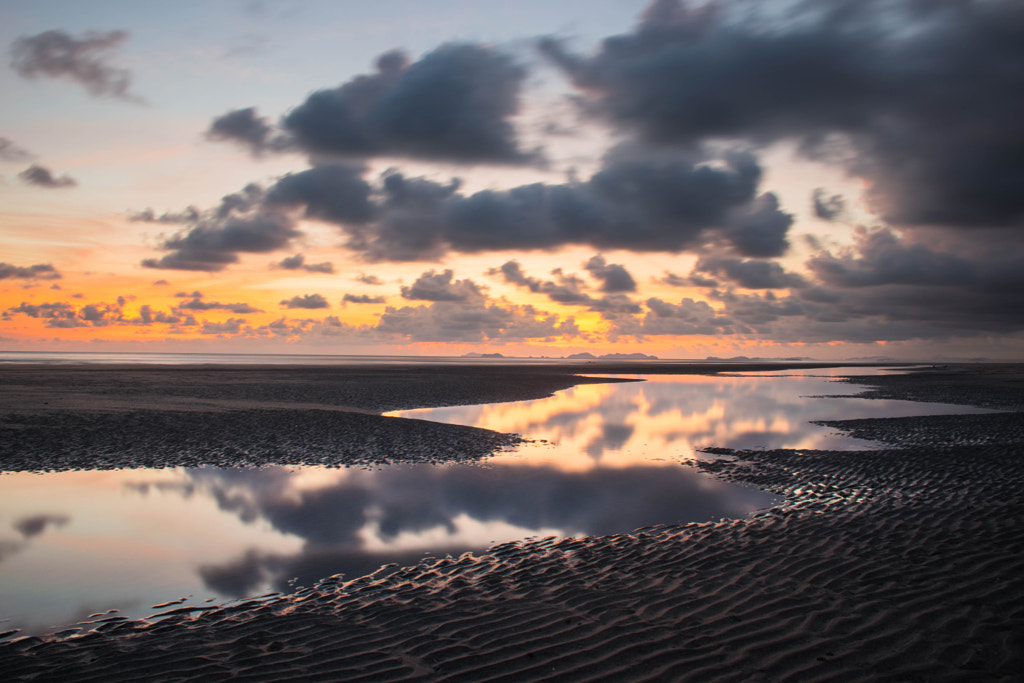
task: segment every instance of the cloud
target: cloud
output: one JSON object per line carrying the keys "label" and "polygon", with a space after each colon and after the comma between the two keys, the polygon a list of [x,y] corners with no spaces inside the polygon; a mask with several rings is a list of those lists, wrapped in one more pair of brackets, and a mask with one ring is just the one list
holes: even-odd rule
{"label": "cloud", "polygon": [[0,280],[8,279],[49,280],[60,279],[62,276],[52,264],[36,264],[25,267],[21,267],[6,263],[0,262]]}
{"label": "cloud", "polygon": [[264,117],[260,117],[253,106],[230,111],[214,119],[206,133],[208,139],[218,141],[230,141],[238,143],[249,149],[254,156],[260,156],[266,152],[287,150],[295,146],[288,137],[276,132],[272,124]]}
{"label": "cloud", "polygon": [[672,304],[661,299],[652,297],[645,302],[649,310],[642,322],[639,330],[642,335],[715,335],[732,334],[736,332],[735,326],[732,320],[719,314],[706,302],[685,298],[678,304]]}
{"label": "cloud", "polygon": [[834,221],[845,211],[845,201],[842,196],[838,194],[827,197],[823,188],[816,188],[813,193],[812,198],[812,207],[815,215],[819,218],[826,221]]}
{"label": "cloud", "polygon": [[364,284],[371,285],[381,285],[385,283],[378,277],[374,275],[370,274],[361,273],[360,275],[356,276],[355,280]]}
{"label": "cloud", "polygon": [[569,245],[588,245],[601,249],[622,249],[636,252],[702,250],[709,242],[719,242],[746,256],[777,256],[787,249],[786,233],[793,218],[780,210],[773,195],[756,195],[762,169],[748,152],[734,151],[718,156],[686,153],[667,157],[649,154],[610,155],[602,168],[587,181],[557,185],[537,183],[504,190],[485,190],[467,196],[458,193],[456,184],[441,185],[425,179],[408,179],[396,172],[386,176],[376,222],[348,230],[352,236],[348,246],[363,253],[370,260],[414,260],[438,257],[446,252],[473,253],[489,251],[551,249]]}
{"label": "cloud", "polygon": [[520,263],[514,260],[504,263],[500,268],[488,270],[488,274],[494,276],[501,276],[505,282],[529,289],[531,292],[545,294],[553,302],[569,305],[582,305],[589,304],[594,300],[585,290],[585,283],[578,277],[565,275],[561,269],[555,269],[552,273],[559,281],[544,281],[524,274]]}
{"label": "cloud", "polygon": [[207,335],[232,336],[239,335],[242,331],[242,327],[246,321],[238,318],[230,318],[226,321],[220,322],[214,322],[204,321],[199,331],[200,334]]}
{"label": "cloud", "polygon": [[[442,183],[389,170],[375,187],[363,179],[366,168],[338,163],[317,165],[305,171],[283,176],[266,191],[255,184],[223,199],[220,207],[200,213],[189,229],[162,243],[171,253],[159,260],[148,259],[142,263],[149,267],[215,271],[237,261],[239,252],[264,252],[283,248],[300,233],[295,226],[299,215],[336,225],[347,235],[346,246],[367,261],[435,261],[450,252],[465,253],[510,250],[550,250],[569,245],[589,245],[601,249],[622,249],[637,252],[703,250],[716,245],[743,256],[766,257],[785,253],[792,217],[781,210],[774,195],[757,193],[762,170],[751,153],[739,149],[722,152],[662,152],[622,148],[607,156],[603,167],[587,181],[562,184],[535,183],[506,190],[487,190],[468,195],[459,193],[459,180]],[[611,286],[625,285],[621,271],[612,267],[620,281]]]}
{"label": "cloud", "polygon": [[386,297],[383,296],[357,295],[347,293],[343,295],[342,304],[344,305],[349,303],[360,304],[381,304],[386,303]]}
{"label": "cloud", "polygon": [[301,309],[312,309],[329,308],[329,304],[325,298],[319,294],[315,293],[302,296],[296,296],[288,300],[281,301],[280,305],[290,309],[300,308]]}
{"label": "cloud", "polygon": [[[99,302],[86,304],[77,308],[68,302],[57,302],[37,304],[24,304],[6,309],[2,314],[5,319],[19,313],[45,321],[45,326],[51,328],[64,328],[122,326],[133,326],[159,324],[171,325],[176,327],[191,327],[199,324],[190,313],[179,310],[175,307],[169,312],[157,311],[147,304],[142,305],[137,316],[128,318],[122,309],[128,301],[137,297],[117,297],[116,305]],[[230,305],[212,304],[211,308],[222,308],[236,312],[241,312],[249,307],[244,304]]]}
{"label": "cloud", "polygon": [[[953,231],[940,240],[934,230],[924,234],[885,228],[871,230],[860,228],[855,234],[854,244],[833,251],[821,250],[807,260],[807,277],[788,272],[775,263],[714,256],[702,256],[688,281],[692,284],[710,287],[706,294],[716,305],[686,299],[679,306],[655,298],[647,301],[648,312],[639,325],[630,319],[616,319],[612,334],[640,336],[690,334],[731,335],[738,339],[764,339],[780,342],[822,343],[836,340],[866,344],[875,341],[932,340],[1024,332],[1024,251],[1017,248],[1020,239],[1000,242],[992,243]],[[768,291],[739,293],[724,284]],[[715,276],[705,283],[697,281],[702,272]],[[773,288],[790,289],[788,296],[775,295]]]}
{"label": "cloud", "polygon": [[107,63],[108,52],[124,42],[128,35],[125,31],[91,32],[77,38],[61,30],[51,30],[33,36],[21,37],[15,40],[11,49],[11,67],[21,76],[27,78],[44,77],[69,79],[80,84],[93,96],[108,96],[135,102],[141,101],[139,97],[130,92],[131,76],[129,70],[112,66]]}
{"label": "cloud", "polygon": [[[696,284],[700,285],[702,283],[694,283],[690,278],[666,271],[663,277],[659,278],[653,278],[654,282],[676,287],[687,287]],[[717,282],[704,280],[702,286],[715,286]]]}
{"label": "cloud", "polygon": [[157,215],[153,209],[149,208],[136,212],[129,213],[128,220],[132,222],[160,223],[169,224],[185,224],[197,222],[200,218],[200,212],[196,207],[190,206],[180,212],[167,212]]}
{"label": "cloud", "polygon": [[250,184],[241,192],[225,196],[217,208],[201,213],[189,228],[164,241],[161,248],[172,252],[159,259],[145,259],[142,263],[143,267],[215,272],[238,260],[238,253],[267,253],[286,247],[292,239],[302,234],[294,227],[294,219],[283,211],[263,205],[264,191],[259,186]]}
{"label": "cloud", "polygon": [[58,177],[53,174],[48,168],[37,164],[34,164],[29,167],[18,174],[19,179],[27,184],[39,187],[53,189],[74,187],[78,184],[76,180],[66,174]]}
{"label": "cloud", "polygon": [[335,273],[335,268],[331,262],[325,262],[314,264],[309,264],[305,263],[305,257],[301,254],[297,254],[286,258],[274,265],[278,268],[292,270],[305,270],[306,272],[327,274],[331,274]]}
{"label": "cloud", "polygon": [[866,287],[893,284],[904,284],[946,287],[962,287],[976,282],[982,277],[976,266],[964,257],[934,250],[923,244],[908,243],[891,230],[885,229],[871,232],[861,229],[855,235],[855,247],[841,250],[839,257],[826,250],[809,259],[806,265],[823,284],[841,288]]}
{"label": "cloud", "polygon": [[869,180],[868,195],[876,212],[892,223],[909,225],[934,224],[953,226],[1020,225],[1024,217],[1024,193],[1019,192],[1024,170],[1024,105],[1018,95],[1024,88],[1024,70],[1007,66],[1024,60],[1024,5],[1014,2],[918,2],[914,0],[814,0],[780,6],[714,1],[692,10],[673,0],[656,0],[632,32],[607,38],[592,56],[574,55],[557,39],[544,39],[541,50],[578,85],[585,109],[654,144],[696,145],[715,139],[745,140],[756,145],[786,139],[796,141],[805,156],[842,165],[853,175]]}
{"label": "cloud", "polygon": [[372,188],[361,176],[366,171],[363,167],[339,163],[317,165],[305,171],[289,174],[282,177],[267,191],[264,203],[268,207],[304,207],[305,217],[342,225],[357,226],[368,222],[374,217],[375,208],[371,201]]}
{"label": "cloud", "polygon": [[806,280],[799,274],[787,272],[780,264],[770,261],[754,260],[715,256],[703,256],[694,267],[694,273],[698,276],[691,275],[691,283],[707,285],[707,281],[701,281],[699,274],[703,273],[726,280],[744,288],[753,289],[786,288],[798,288],[806,285]]}
{"label": "cloud", "polygon": [[[263,312],[261,310],[246,303],[227,303],[202,301],[199,296],[195,296],[191,300],[178,304],[173,308],[177,311],[195,311],[224,310],[239,314]],[[200,294],[195,291],[194,295]]]}
{"label": "cloud", "polygon": [[150,305],[145,304],[140,307],[139,314],[137,318],[127,320],[128,323],[136,325],[150,325],[156,323],[177,325],[182,324],[189,326],[197,324],[194,318],[190,316],[181,316],[165,313],[161,311],[154,311]]}
{"label": "cloud", "polygon": [[618,264],[608,264],[602,255],[596,255],[584,264],[584,268],[595,278],[602,282],[601,291],[608,293],[636,292],[636,282],[624,267]]}
{"label": "cloud", "polygon": [[553,315],[544,314],[533,307],[479,302],[462,303],[441,301],[425,306],[393,308],[387,307],[375,329],[380,333],[399,336],[412,342],[477,341],[489,341],[515,339],[552,339],[564,336],[574,336],[580,332],[572,318],[560,321]]}
{"label": "cloud", "polygon": [[484,294],[480,287],[471,280],[467,279],[453,281],[453,271],[449,269],[439,273],[431,270],[420,275],[412,286],[404,286],[400,288],[402,298],[412,300],[460,302],[469,301],[479,301],[484,299]]}
{"label": "cloud", "polygon": [[559,268],[552,271],[557,281],[544,281],[526,275],[517,261],[508,261],[499,268],[488,270],[489,275],[502,277],[506,282],[528,289],[532,292],[546,295],[551,301],[564,305],[586,306],[589,310],[601,313],[607,319],[614,319],[622,315],[634,315],[642,312],[641,306],[620,291],[635,291],[635,282],[624,268],[616,264],[608,265],[602,256],[596,256],[584,263],[584,267],[597,279],[601,281],[601,291],[614,292],[599,298],[591,296],[584,281],[575,275],[566,274]]}
{"label": "cloud", "polygon": [[75,312],[74,307],[65,302],[58,302],[35,304],[30,304],[23,302],[18,306],[8,308],[4,313],[8,315],[16,313],[22,313],[30,317],[54,320],[73,320],[75,316]]}
{"label": "cloud", "polygon": [[12,141],[4,137],[0,137],[0,161],[11,162],[21,162],[30,160],[34,157],[31,153],[17,145]]}
{"label": "cloud", "polygon": [[395,50],[378,56],[375,73],[360,75],[335,88],[318,90],[283,117],[277,130],[251,107],[232,111],[214,120],[207,136],[241,143],[257,155],[267,152],[297,148],[316,156],[370,157],[383,155],[473,163],[525,164],[538,162],[538,154],[521,150],[511,119],[518,113],[520,90],[526,72],[504,53],[492,47],[463,43],[444,44],[411,64],[404,54]]}

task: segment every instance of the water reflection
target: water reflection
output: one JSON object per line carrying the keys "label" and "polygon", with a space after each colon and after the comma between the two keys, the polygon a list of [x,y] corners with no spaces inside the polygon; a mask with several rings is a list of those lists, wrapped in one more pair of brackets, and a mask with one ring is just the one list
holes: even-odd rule
{"label": "water reflection", "polygon": [[707,444],[744,448],[848,448],[861,446],[807,420],[941,412],[968,412],[966,408],[903,402],[805,398],[813,395],[857,392],[857,388],[814,377],[696,377],[651,377],[645,382],[581,385],[544,400],[409,412],[404,415],[520,433],[538,441],[480,464],[444,467],[395,466],[373,470],[296,468],[103,471],[42,474],[10,473],[0,476],[0,621],[0,631],[21,627],[27,632],[53,631],[93,613],[116,607],[124,616],[139,617],[155,612],[151,605],[181,598],[189,605],[305,585],[332,574],[364,575],[387,563],[412,564],[425,555],[479,551],[496,542],[533,536],[598,535],[627,532],[649,525],[739,516],[772,503],[772,498],[754,489],[725,484],[679,464]]}
{"label": "water reflection", "polygon": [[[647,376],[643,382],[579,385],[548,398],[534,401],[400,411],[388,414],[520,433],[534,439],[544,439],[556,444],[547,461],[560,469],[587,469],[597,463],[608,468],[641,465],[659,456],[672,459],[700,457],[699,449],[710,445],[742,449],[774,448],[852,450],[876,448],[878,444],[848,437],[811,421],[934,414],[962,414],[988,411],[971,407],[892,400],[866,400],[853,397],[862,387],[833,381],[817,374],[787,373],[783,375],[717,376]],[[517,455],[499,457],[502,461],[515,462]]]}

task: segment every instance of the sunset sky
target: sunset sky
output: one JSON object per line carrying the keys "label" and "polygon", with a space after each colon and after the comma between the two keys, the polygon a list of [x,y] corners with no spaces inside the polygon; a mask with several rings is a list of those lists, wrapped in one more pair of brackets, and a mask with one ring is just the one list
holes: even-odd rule
{"label": "sunset sky", "polygon": [[708,3],[628,0],[375,0],[231,0],[155,3],[120,0],[0,0],[0,246],[0,351],[180,351],[249,353],[550,356],[641,352],[661,357],[966,358],[1021,359],[1024,342],[1024,6],[1019,0],[715,0]]}

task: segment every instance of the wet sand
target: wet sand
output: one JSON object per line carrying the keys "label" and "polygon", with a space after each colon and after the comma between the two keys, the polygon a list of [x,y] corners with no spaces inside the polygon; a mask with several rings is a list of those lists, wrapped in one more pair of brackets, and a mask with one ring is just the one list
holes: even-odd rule
{"label": "wet sand", "polygon": [[[907,376],[855,378],[873,396],[964,403],[1009,411],[990,415],[837,421],[830,426],[889,444],[883,451],[743,451],[700,466],[719,477],[752,483],[787,497],[784,503],[749,520],[653,527],[627,535],[504,543],[484,555],[442,559],[347,581],[332,578],[301,592],[197,609],[154,608],[154,618],[134,623],[105,613],[74,633],[0,640],[0,669],[8,679],[59,680],[219,679],[446,680],[626,679],[631,680],[1019,680],[1024,653],[1024,366],[973,365],[930,369]],[[364,412],[463,402],[535,398],[578,382],[574,368],[405,369],[341,371],[246,369],[233,375],[210,369],[120,370],[124,376],[93,369],[0,369],[3,391],[0,467],[42,469],[58,453],[67,467],[117,466],[127,448],[129,463],[143,457],[132,442],[152,432],[147,447],[160,444],[175,419],[195,414],[199,442],[173,432],[163,457],[171,465],[198,460],[257,463],[301,447],[307,462],[349,463],[347,439],[324,445],[335,429],[351,429],[358,445],[350,462],[481,457],[512,442],[492,432],[386,418]],[[94,420],[102,425],[87,439],[75,439]],[[102,434],[120,424],[130,431],[125,438]],[[293,441],[259,446],[283,431]],[[324,428],[304,436],[303,429],[323,421]],[[445,441],[458,432],[465,440],[449,447]],[[407,432],[380,446],[377,438]]]}

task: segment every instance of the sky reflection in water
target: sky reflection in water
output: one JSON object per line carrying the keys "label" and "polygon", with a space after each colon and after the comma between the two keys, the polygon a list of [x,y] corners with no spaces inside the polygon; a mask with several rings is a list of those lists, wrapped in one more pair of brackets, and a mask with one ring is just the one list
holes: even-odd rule
{"label": "sky reflection in water", "polygon": [[853,393],[859,389],[813,377],[693,377],[650,377],[645,382],[581,385],[545,400],[404,412],[406,416],[517,432],[539,441],[481,464],[443,467],[396,466],[375,470],[273,467],[258,470],[180,469],[0,475],[0,620],[0,630],[50,631],[112,607],[133,618],[155,612],[151,605],[185,596],[188,605],[289,588],[289,581],[306,586],[325,576],[344,572],[350,579],[373,571],[385,563],[413,564],[425,554],[480,552],[493,542],[527,537],[626,533],[642,526],[740,516],[772,503],[773,498],[757,490],[719,482],[677,463],[699,456],[695,449],[711,444],[739,448],[860,448],[865,444],[809,424],[807,420],[967,411],[962,407],[853,399],[807,399],[807,395]]}

